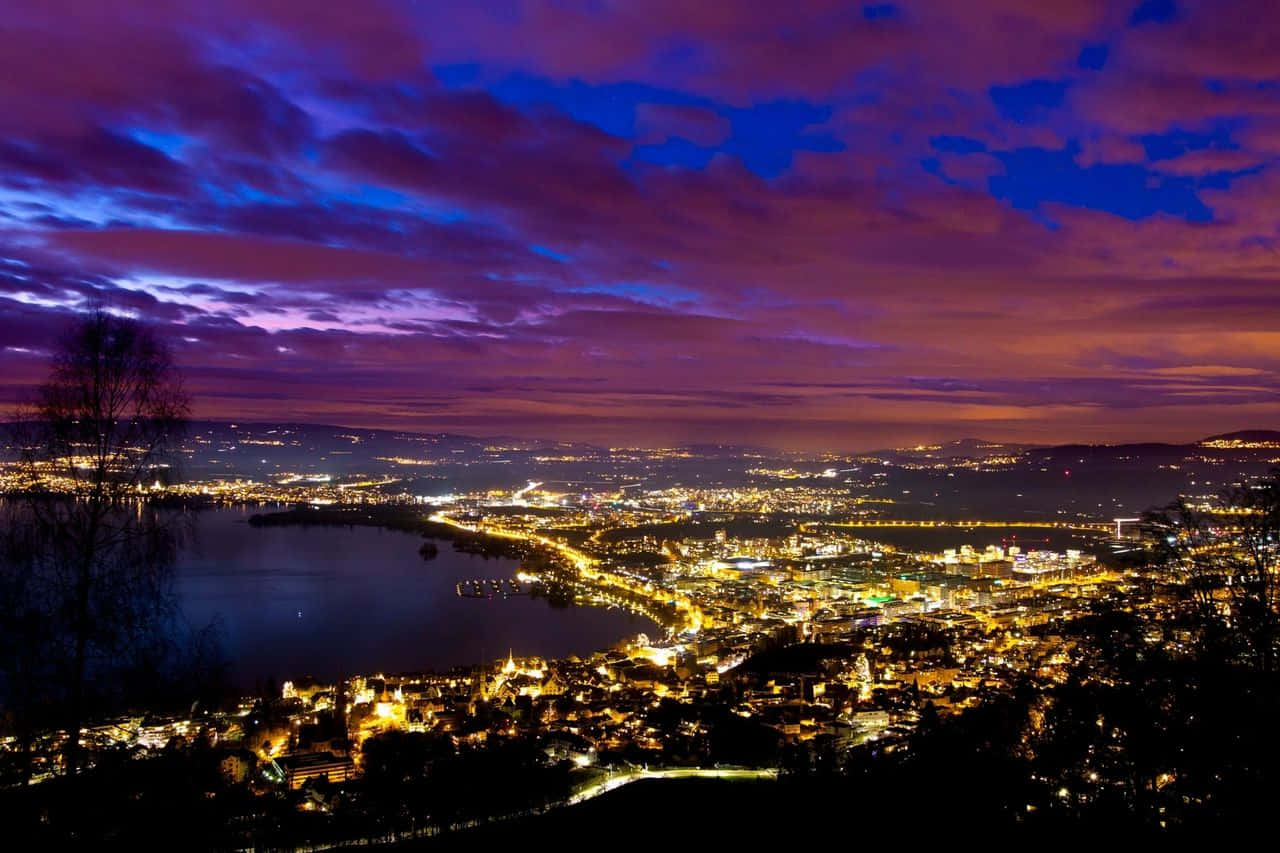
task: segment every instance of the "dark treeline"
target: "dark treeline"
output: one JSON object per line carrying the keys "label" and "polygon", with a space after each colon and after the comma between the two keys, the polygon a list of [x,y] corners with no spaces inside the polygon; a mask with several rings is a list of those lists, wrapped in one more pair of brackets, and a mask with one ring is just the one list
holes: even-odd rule
{"label": "dark treeline", "polygon": [[1280,695],[1273,677],[1207,661],[1201,655],[1163,652],[1149,643],[1149,625],[1145,617],[1115,609],[1074,623],[1068,635],[1080,642],[1077,659],[1065,683],[1050,686],[1026,681],[1010,690],[992,691],[970,710],[943,719],[926,703],[916,732],[890,752],[875,746],[858,747],[841,759],[823,739],[783,748],[782,767],[792,784],[810,792],[814,804],[846,798],[886,818],[907,819],[922,809],[935,818],[977,826],[999,833],[1114,830],[1143,834],[1232,829],[1269,824],[1267,805],[1280,790],[1280,750],[1274,730]]}
{"label": "dark treeline", "polygon": [[[290,850],[313,844],[391,840],[417,831],[448,832],[498,816],[538,813],[569,796],[569,764],[547,762],[541,751],[522,741],[458,749],[447,736],[394,732],[368,740],[363,749],[364,774],[359,780],[338,785],[320,781],[303,790],[265,795],[246,784],[230,784],[219,771],[220,752],[205,742],[176,747],[141,761],[124,752],[101,756],[94,769],[75,781],[74,797],[64,779],[0,794],[7,837],[21,849],[62,849],[77,845],[94,850],[107,843],[113,849],[256,850]],[[307,808],[324,802],[325,810]]]}
{"label": "dark treeline", "polygon": [[[337,527],[370,526],[417,534],[429,540],[450,541],[455,551],[490,558],[523,559],[532,550],[523,542],[463,530],[448,524],[432,521],[420,510],[407,506],[374,506],[352,505],[317,508],[304,506],[285,511],[254,515],[249,520],[249,525],[257,527],[292,526],[322,526]],[[428,558],[435,554],[424,546],[423,557]]]}

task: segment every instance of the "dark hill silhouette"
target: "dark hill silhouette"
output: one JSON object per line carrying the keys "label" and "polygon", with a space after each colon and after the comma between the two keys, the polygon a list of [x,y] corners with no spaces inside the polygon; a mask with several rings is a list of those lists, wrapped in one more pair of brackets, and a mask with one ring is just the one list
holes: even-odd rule
{"label": "dark hill silhouette", "polygon": [[1259,442],[1269,442],[1280,443],[1280,431],[1272,430],[1243,430],[1210,436],[1201,440],[1199,444],[1203,445],[1211,442],[1224,441]]}

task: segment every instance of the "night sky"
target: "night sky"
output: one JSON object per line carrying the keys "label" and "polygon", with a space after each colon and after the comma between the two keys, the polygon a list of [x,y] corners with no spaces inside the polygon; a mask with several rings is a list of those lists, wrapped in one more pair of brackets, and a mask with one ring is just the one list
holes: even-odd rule
{"label": "night sky", "polygon": [[916,2],[521,2],[17,0],[0,17],[0,405],[12,406],[43,373],[50,343],[73,311],[95,301],[150,321],[172,342],[200,417],[321,423],[647,444],[697,440],[848,449],[966,436],[1028,441],[1186,439],[1232,429],[1280,426],[1280,163],[1280,3],[1211,1],[923,0]]}

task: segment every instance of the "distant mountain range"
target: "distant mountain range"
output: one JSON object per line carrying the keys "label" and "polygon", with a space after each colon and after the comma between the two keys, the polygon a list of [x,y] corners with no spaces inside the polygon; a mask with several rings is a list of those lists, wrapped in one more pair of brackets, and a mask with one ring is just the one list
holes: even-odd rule
{"label": "distant mountain range", "polygon": [[964,438],[946,442],[872,451],[863,455],[919,460],[929,459],[984,458],[995,456],[1004,456],[1019,455],[1031,448],[1031,445],[992,441],[976,438]]}
{"label": "distant mountain range", "polygon": [[1266,444],[1275,444],[1280,447],[1280,431],[1270,430],[1246,430],[1211,436],[1197,443],[1202,446],[1211,445],[1218,443],[1232,442]]}
{"label": "distant mountain range", "polygon": [[[797,453],[723,444],[695,444],[658,450],[596,446],[583,443],[360,428],[334,425],[194,422],[174,471],[181,480],[242,479],[287,483],[357,482],[374,486],[380,479],[421,496],[494,490],[509,494],[533,481],[584,494],[613,494],[624,488],[655,490],[677,487],[739,488],[805,477],[824,487],[846,488],[881,498],[894,516],[905,518],[1049,518],[1064,513],[1104,518],[1129,517],[1181,495],[1206,495],[1243,477],[1264,475],[1280,461],[1280,431],[1251,430],[1222,433],[1184,444],[1146,442],[1110,445],[1075,444],[1043,447],[970,438],[913,447],[857,453]],[[0,448],[0,459],[13,457],[15,448]]]}
{"label": "distant mountain range", "polygon": [[1158,442],[1137,442],[1117,444],[1091,444],[1077,443],[1041,446],[967,438],[921,446],[876,450],[863,455],[907,461],[958,459],[980,459],[1009,456],[1025,456],[1030,459],[1066,460],[1074,457],[1095,459],[1112,458],[1183,456],[1195,452],[1214,454],[1227,452],[1280,450],[1280,431],[1264,430],[1244,430],[1214,435],[1185,444]]}
{"label": "distant mountain range", "polygon": [[[190,426],[188,444],[196,449],[196,468],[215,461],[213,457],[254,456],[293,457],[313,462],[320,456],[376,457],[448,454],[462,459],[506,453],[541,456],[577,455],[607,457],[620,449],[578,442],[496,436],[481,437],[450,433],[425,433],[402,430],[374,429],[328,424],[193,421]],[[1214,455],[1226,452],[1280,450],[1280,430],[1244,430],[1217,434],[1189,443],[1138,442],[1118,444],[1070,444],[1041,446],[989,440],[971,437],[910,447],[888,448],[851,454],[912,462],[925,460],[984,459],[996,457],[1023,457],[1029,460],[1053,460],[1183,456],[1195,452]],[[672,448],[705,459],[750,456],[778,459],[812,458],[815,454],[793,453],[749,445],[698,443]]]}
{"label": "distant mountain range", "polygon": [[1242,452],[1267,452],[1280,450],[1280,431],[1260,430],[1247,430],[1214,435],[1186,444],[1147,442],[1106,445],[1073,444],[1031,448],[1027,450],[1028,457],[1048,459],[1068,459],[1072,457],[1096,459],[1104,458],[1153,457],[1183,457],[1192,452],[1204,455],[1223,455]]}

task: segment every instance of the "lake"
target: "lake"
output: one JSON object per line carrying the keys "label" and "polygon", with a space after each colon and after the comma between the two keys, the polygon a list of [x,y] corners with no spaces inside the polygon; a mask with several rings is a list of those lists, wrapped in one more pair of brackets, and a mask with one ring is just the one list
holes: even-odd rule
{"label": "lake", "polygon": [[178,557],[176,588],[186,621],[197,628],[217,619],[233,681],[249,689],[271,677],[280,682],[307,674],[324,679],[357,674],[447,669],[505,657],[510,648],[518,656],[560,657],[589,653],[640,632],[662,633],[649,619],[621,610],[580,606],[554,608],[544,600],[520,596],[490,599],[458,598],[454,584],[473,578],[511,578],[517,569],[517,562],[456,553],[447,542],[439,542],[439,557],[425,562],[417,553],[422,540],[418,535],[367,527],[249,527],[248,517],[271,509],[231,508],[196,513],[193,537]]}

